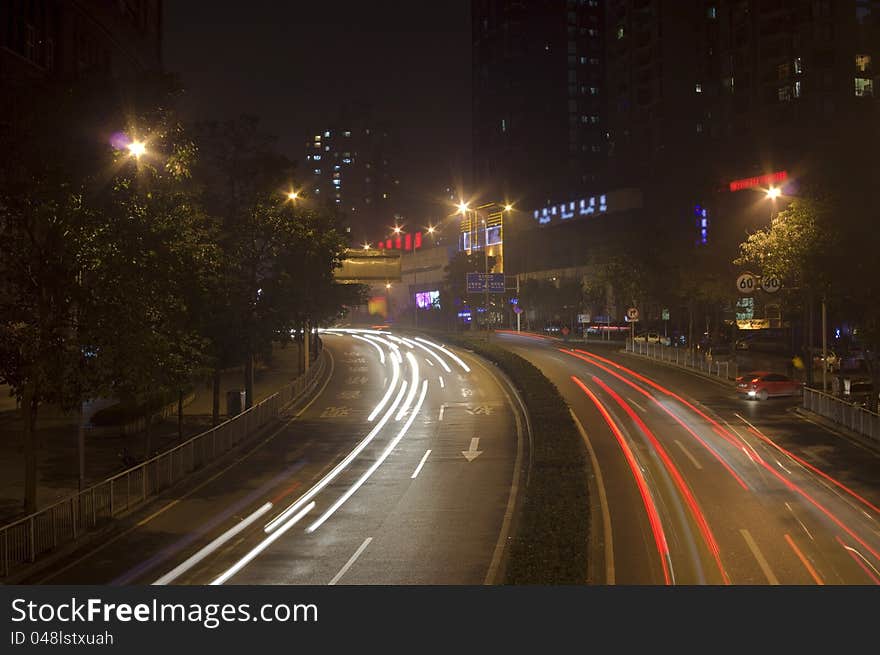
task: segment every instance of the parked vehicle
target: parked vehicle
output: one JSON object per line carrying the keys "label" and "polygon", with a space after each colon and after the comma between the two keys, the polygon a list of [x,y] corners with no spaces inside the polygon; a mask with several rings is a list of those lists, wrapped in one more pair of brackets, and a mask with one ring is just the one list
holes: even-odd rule
{"label": "parked vehicle", "polygon": [[848,393],[844,393],[842,397],[847,401],[857,406],[865,408],[870,408],[871,397],[876,393],[871,380],[852,380],[849,385]]}
{"label": "parked vehicle", "polygon": [[736,379],[736,389],[737,393],[753,399],[764,400],[770,397],[798,395],[803,392],[803,384],[784,375],[765,371],[759,371],[744,374]]}

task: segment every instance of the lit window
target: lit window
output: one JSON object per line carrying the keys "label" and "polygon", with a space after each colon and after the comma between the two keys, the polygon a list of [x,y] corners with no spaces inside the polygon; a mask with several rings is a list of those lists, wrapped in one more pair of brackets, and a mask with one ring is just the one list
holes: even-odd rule
{"label": "lit window", "polygon": [[858,97],[873,97],[873,81],[869,78],[855,78],[855,95]]}
{"label": "lit window", "polygon": [[619,39],[623,39],[625,35],[625,31],[623,26],[618,26],[616,34],[618,40]]}
{"label": "lit window", "polygon": [[792,87],[787,85],[788,86],[778,87],[778,100],[781,102],[790,101],[793,97]]}
{"label": "lit window", "polygon": [[696,123],[696,132],[699,134],[703,132],[703,125],[701,122],[697,122],[699,123]]}
{"label": "lit window", "polygon": [[328,152],[330,151],[330,146],[328,145],[329,146],[325,146],[325,151]]}
{"label": "lit window", "polygon": [[383,192],[382,197],[386,199],[388,198],[388,194]]}
{"label": "lit window", "polygon": [[319,168],[315,168],[314,170],[314,174],[316,175],[320,175],[321,173],[321,169]]}
{"label": "lit window", "polygon": [[351,164],[351,159],[349,158],[345,158],[342,160],[344,164]]}
{"label": "lit window", "polygon": [[321,139],[321,135],[319,134],[317,135],[315,135],[314,140],[316,141],[320,141]]}
{"label": "lit window", "polygon": [[329,138],[331,135],[330,131],[325,131],[324,133],[324,137]]}
{"label": "lit window", "polygon": [[351,131],[345,131],[344,134],[345,137],[351,137]]}
{"label": "lit window", "polygon": [[702,87],[701,83],[696,83],[695,86],[695,92],[698,93],[702,93]]}
{"label": "lit window", "polygon": [[334,165],[334,171],[339,171],[341,168],[341,166],[337,164],[338,165]]}
{"label": "lit window", "polygon": [[311,160],[312,159],[312,155],[308,154],[310,155],[307,155],[307,160]]}
{"label": "lit window", "polygon": [[799,80],[795,82],[794,87],[794,97],[797,98],[801,97],[801,88],[802,82]]}
{"label": "lit window", "polygon": [[713,20],[717,18],[717,12],[716,7],[712,6],[711,6],[707,8],[707,16],[708,18]]}
{"label": "lit window", "polygon": [[855,63],[856,69],[860,72],[868,72],[870,68],[871,64],[871,56],[866,54],[860,54],[855,56]]}
{"label": "lit window", "polygon": [[587,64],[588,62],[588,58],[585,56],[581,56],[579,62],[580,60],[580,64]]}
{"label": "lit window", "polygon": [[332,180],[332,181],[334,185],[339,186],[341,185],[341,180],[337,179]]}
{"label": "lit window", "polygon": [[319,188],[315,188],[314,190],[315,194],[320,194],[320,190]]}
{"label": "lit window", "polygon": [[506,119],[502,119],[501,122],[501,130],[502,132],[506,132]]}
{"label": "lit window", "polygon": [[322,157],[323,156],[319,154],[315,154],[312,158],[316,161],[320,161]]}
{"label": "lit window", "polygon": [[803,74],[803,65],[801,57],[796,57],[794,60],[794,72],[797,74]]}
{"label": "lit window", "polygon": [[723,78],[722,83],[725,89],[730,93],[734,93],[734,77],[729,77]]}

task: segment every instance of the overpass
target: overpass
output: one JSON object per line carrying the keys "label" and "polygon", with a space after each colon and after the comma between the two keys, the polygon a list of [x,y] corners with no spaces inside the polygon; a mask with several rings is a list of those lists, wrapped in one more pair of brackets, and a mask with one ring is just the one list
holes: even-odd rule
{"label": "overpass", "polygon": [[372,249],[347,249],[342,260],[342,266],[335,271],[334,276],[336,281],[340,283],[384,284],[390,282],[397,282],[401,280],[401,256],[400,252]]}

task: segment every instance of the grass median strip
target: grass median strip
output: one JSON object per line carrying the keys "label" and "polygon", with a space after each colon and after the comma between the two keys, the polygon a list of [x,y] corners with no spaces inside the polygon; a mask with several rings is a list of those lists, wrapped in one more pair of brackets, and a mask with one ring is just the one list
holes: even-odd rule
{"label": "grass median strip", "polygon": [[557,388],[533,365],[521,357],[497,345],[457,335],[444,335],[445,341],[471,350],[497,365],[511,380],[522,397],[529,414],[532,432],[531,470],[511,542],[505,577],[506,584],[581,584],[588,581],[589,531],[590,522],[589,483],[590,465],[585,447],[566,405]]}

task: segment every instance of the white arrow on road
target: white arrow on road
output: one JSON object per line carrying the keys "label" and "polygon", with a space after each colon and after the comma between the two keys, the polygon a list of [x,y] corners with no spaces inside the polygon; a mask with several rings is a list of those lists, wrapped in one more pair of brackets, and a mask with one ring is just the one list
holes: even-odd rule
{"label": "white arrow on road", "polygon": [[479,444],[479,438],[475,437],[471,438],[470,447],[468,451],[461,451],[462,455],[470,462],[477,458],[483,452],[478,450]]}

